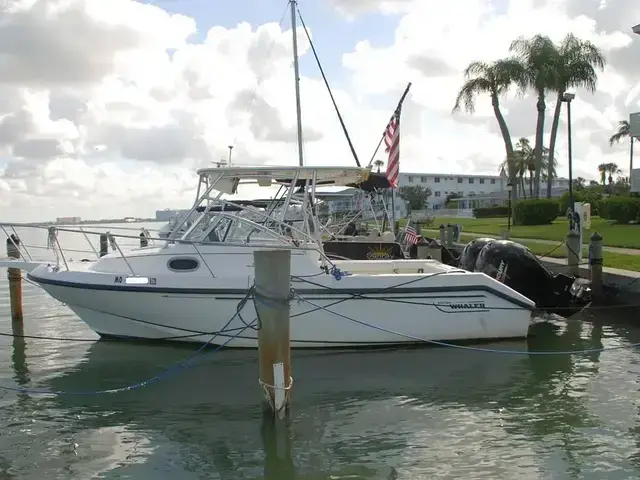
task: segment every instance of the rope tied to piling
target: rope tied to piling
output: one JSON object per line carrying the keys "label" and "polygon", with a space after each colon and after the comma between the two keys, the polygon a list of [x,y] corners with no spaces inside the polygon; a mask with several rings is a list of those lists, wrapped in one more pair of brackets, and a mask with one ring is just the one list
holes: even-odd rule
{"label": "rope tied to piling", "polygon": [[[293,385],[293,377],[289,375],[288,385],[283,386],[281,387],[272,385],[265,382],[259,378],[258,381],[263,391],[265,398],[274,412],[278,413],[288,405],[290,401],[290,395],[291,389]],[[275,394],[276,390],[285,392],[285,400],[280,408],[276,408],[275,403]],[[272,400],[271,391],[275,392]]]}

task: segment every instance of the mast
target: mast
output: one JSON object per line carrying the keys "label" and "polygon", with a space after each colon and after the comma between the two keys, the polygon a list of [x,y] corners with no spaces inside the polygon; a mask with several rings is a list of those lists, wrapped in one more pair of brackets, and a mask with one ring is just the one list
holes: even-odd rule
{"label": "mast", "polygon": [[297,0],[290,0],[291,19],[292,31],[292,38],[294,62],[295,88],[296,102],[297,126],[297,137],[298,149],[299,165],[304,166],[303,151],[302,124],[301,115],[301,106],[299,77],[298,48],[296,30],[296,18]]}

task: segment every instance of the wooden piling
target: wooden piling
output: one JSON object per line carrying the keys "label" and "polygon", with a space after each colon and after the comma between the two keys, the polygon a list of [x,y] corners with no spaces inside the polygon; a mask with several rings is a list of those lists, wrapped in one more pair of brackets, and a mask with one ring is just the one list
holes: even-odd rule
{"label": "wooden piling", "polygon": [[102,257],[108,254],[108,246],[109,248],[108,236],[105,234],[100,234],[99,240],[100,252],[99,254],[101,258]]}
{"label": "wooden piling", "polygon": [[453,225],[449,223],[446,227],[446,237],[445,235],[446,241],[446,247],[450,249],[453,247],[454,240],[454,229]]}
{"label": "wooden piling", "polygon": [[144,232],[142,232],[139,234],[140,242],[140,247],[143,248],[148,246],[148,240]]}
{"label": "wooden piling", "polygon": [[575,277],[579,277],[579,266],[580,260],[579,253],[582,247],[580,243],[580,237],[575,231],[571,231],[567,233],[565,238],[565,242],[567,253],[567,262],[568,266],[569,274]]}
{"label": "wooden piling", "polygon": [[445,225],[443,224],[441,224],[439,228],[439,231],[440,241],[442,245],[446,246],[446,234]]}
{"label": "wooden piling", "polygon": [[[8,273],[11,315],[13,323],[14,322],[22,323],[23,319],[22,284],[22,277],[21,270],[17,268],[8,268]],[[20,240],[17,235],[13,234],[6,240],[6,245],[7,257],[15,259],[20,259],[21,255],[19,247],[20,243]]]}
{"label": "wooden piling", "polygon": [[264,250],[254,252],[255,284],[255,302],[259,320],[258,340],[259,352],[259,365],[260,383],[263,388],[268,408],[280,418],[284,418],[288,412],[292,382],[290,348],[290,297],[291,285],[290,272],[291,250]]}
{"label": "wooden piling", "polygon": [[602,238],[596,231],[591,235],[589,249],[589,267],[592,293],[594,300],[598,301],[602,299],[603,295],[603,249]]}

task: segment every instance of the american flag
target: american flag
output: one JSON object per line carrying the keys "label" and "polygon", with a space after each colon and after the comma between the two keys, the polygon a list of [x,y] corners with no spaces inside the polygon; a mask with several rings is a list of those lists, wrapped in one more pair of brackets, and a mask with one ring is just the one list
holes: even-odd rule
{"label": "american flag", "polygon": [[415,229],[408,222],[405,228],[405,240],[407,244],[413,245],[419,243],[420,237],[417,233]]}
{"label": "american flag", "polygon": [[387,165],[386,176],[393,188],[396,188],[398,184],[399,166],[399,155],[400,151],[399,147],[400,133],[400,105],[394,113],[389,123],[386,128],[384,135],[384,139],[387,151],[389,155]]}

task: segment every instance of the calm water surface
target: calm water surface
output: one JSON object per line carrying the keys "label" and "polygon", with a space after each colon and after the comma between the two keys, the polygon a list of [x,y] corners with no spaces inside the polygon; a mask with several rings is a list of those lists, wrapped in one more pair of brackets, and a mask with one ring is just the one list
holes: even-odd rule
{"label": "calm water surface", "polygon": [[[43,396],[0,390],[0,478],[31,479],[133,478],[138,479],[465,479],[630,479],[640,477],[639,355],[630,348],[578,356],[528,356],[480,353],[446,348],[416,348],[374,351],[296,352],[293,357],[294,387],[289,432],[273,432],[262,418],[255,351],[225,351],[209,354],[200,365],[145,388],[117,394],[90,396]],[[138,383],[190,354],[193,347],[144,345],[102,341],[70,342],[5,337],[1,337],[0,385],[65,391],[98,390]],[[526,341],[494,343],[495,348],[529,350],[615,347],[640,342],[640,329],[624,323],[638,314],[614,310],[569,321],[551,318],[534,326],[536,336]],[[96,336],[68,309],[32,285],[24,283],[25,334],[90,339]],[[0,269],[0,333],[11,334],[5,269]],[[43,246],[46,235],[20,232],[26,243]],[[65,244],[83,250],[83,239],[62,238]]]}

